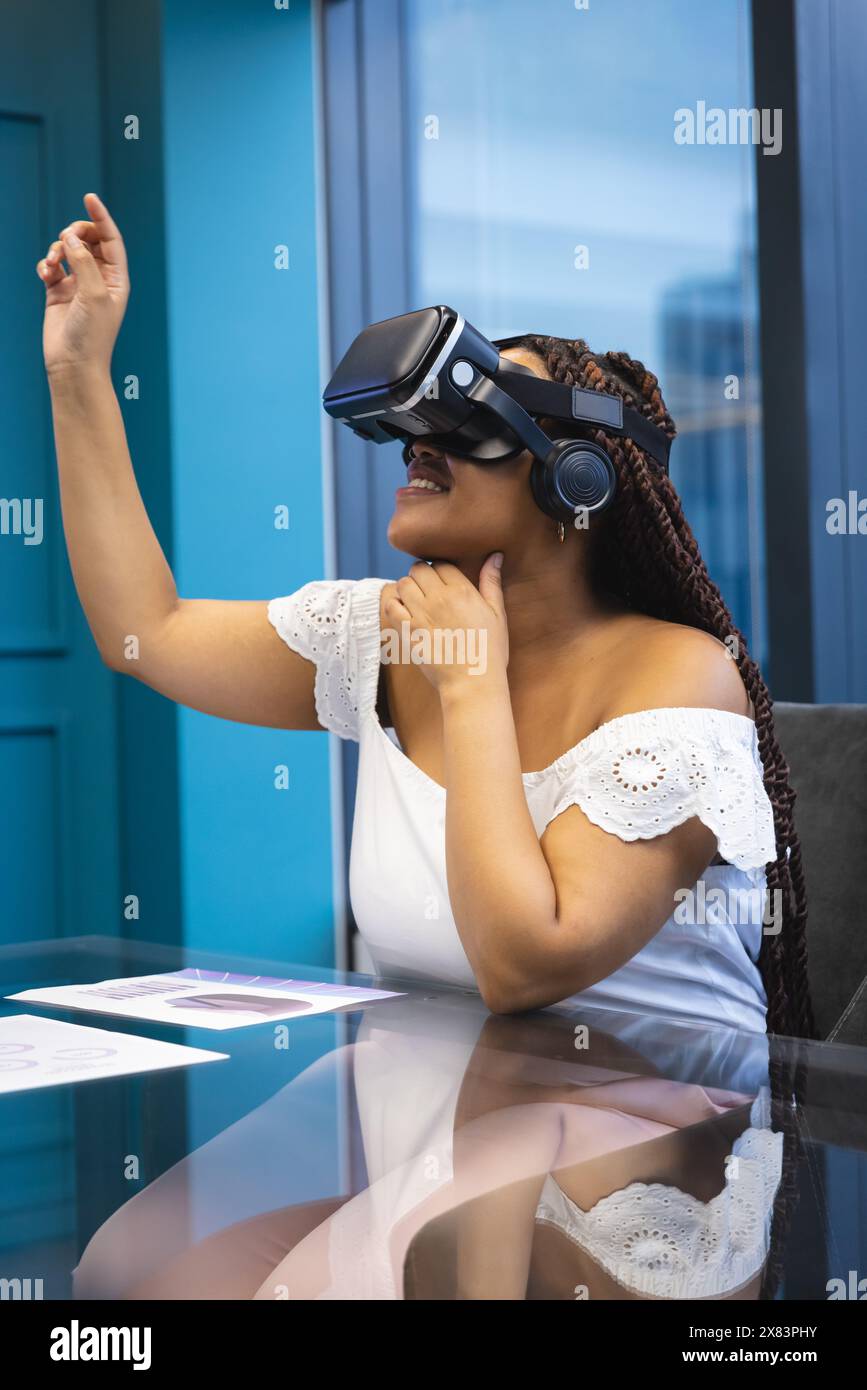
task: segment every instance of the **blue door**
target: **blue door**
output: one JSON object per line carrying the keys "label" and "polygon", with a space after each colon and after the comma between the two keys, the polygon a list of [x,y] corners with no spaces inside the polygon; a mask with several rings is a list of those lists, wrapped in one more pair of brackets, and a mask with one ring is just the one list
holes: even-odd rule
{"label": "blue door", "polygon": [[[42,288],[34,266],[62,225],[83,213],[82,192],[101,188],[97,3],[87,0],[59,4],[0,0],[0,375],[0,952],[18,943],[85,934],[117,934],[122,923],[119,849],[115,696],[113,678],[100,661],[75,595],[65,552],[57,490],[49,402],[41,355]],[[58,1198],[46,1208],[35,1194],[46,1191],[48,1172],[67,1170],[71,1119],[68,1090],[6,1098],[0,1132],[0,1253],[24,1239],[25,1231],[13,1229],[3,1195],[32,1184],[34,1204],[26,1219],[28,1239],[62,1237],[69,1216],[61,1184],[51,1185]]]}

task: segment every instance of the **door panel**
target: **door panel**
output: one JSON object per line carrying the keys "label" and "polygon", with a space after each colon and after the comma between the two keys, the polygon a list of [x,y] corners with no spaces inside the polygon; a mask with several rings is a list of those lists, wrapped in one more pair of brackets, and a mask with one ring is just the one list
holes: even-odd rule
{"label": "door panel", "polygon": [[[121,928],[115,698],[114,679],[101,662],[77,602],[65,553],[56,480],[50,411],[41,353],[42,288],[34,266],[62,225],[83,213],[82,193],[101,186],[99,5],[92,0],[64,3],[0,0],[0,355],[0,879],[0,948],[18,942],[93,933],[116,934]],[[0,1251],[29,1235],[57,1239],[69,1233],[72,1209],[61,1183],[50,1209],[40,1205],[35,1173],[61,1170],[71,1140],[73,1108],[67,1092],[5,1098],[0,1125],[0,1191],[34,1191],[24,1230],[12,1227],[0,1201]]]}
{"label": "door panel", "polygon": [[0,882],[3,886],[0,943],[48,935],[117,931],[119,919],[115,706],[113,676],[102,666],[75,596],[65,552],[57,490],[49,402],[41,355],[42,288],[34,264],[64,222],[83,213],[81,193],[100,184],[98,5],[94,3],[21,5],[2,0],[0,13],[0,297],[4,310],[0,325],[0,681],[0,787],[7,828],[0,838]]}

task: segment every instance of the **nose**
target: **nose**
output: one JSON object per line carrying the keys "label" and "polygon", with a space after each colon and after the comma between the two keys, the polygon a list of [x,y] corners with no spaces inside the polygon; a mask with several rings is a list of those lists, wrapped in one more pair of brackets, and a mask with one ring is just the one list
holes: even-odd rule
{"label": "nose", "polygon": [[420,461],[428,459],[445,459],[445,452],[443,448],[424,438],[413,441],[408,447],[408,455]]}

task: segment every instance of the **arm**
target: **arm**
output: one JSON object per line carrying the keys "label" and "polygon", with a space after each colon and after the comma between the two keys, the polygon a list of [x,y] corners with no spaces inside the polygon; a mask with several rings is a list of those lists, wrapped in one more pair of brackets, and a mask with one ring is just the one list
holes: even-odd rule
{"label": "arm", "polygon": [[110,378],[110,358],[129,294],[126,255],[119,232],[101,201],[90,193],[85,200],[94,220],[71,223],[37,268],[46,288],[44,351],[51,398],[64,530],[76,589],[103,660],[114,670],[131,674],[176,701],[233,720],[289,728],[318,729],[313,697],[314,667],[278,639],[266,617],[266,603],[179,599],[174,579],[148,517],[134,475],[120,409]]}
{"label": "arm", "polygon": [[714,855],[714,835],[695,819],[655,839],[627,843],[591,823],[578,807],[571,807],[553,821],[539,841],[524,794],[513,719],[506,691],[479,691],[467,684],[442,695],[447,790],[446,851],[450,900],[462,942],[489,1008],[506,1012],[543,1007],[590,986],[626,963],[661,927],[672,911],[676,889],[693,884]]}
{"label": "arm", "polygon": [[[479,593],[452,565],[414,566],[410,578],[399,582],[394,617],[431,628],[487,625],[493,657],[484,676],[467,677],[460,667],[435,675],[442,713],[446,788],[446,850],[449,896],[458,931],[485,1001],[493,1011],[505,1013],[543,1007],[586,988],[619,968],[656,934],[671,913],[676,890],[694,884],[715,853],[714,834],[695,818],[656,838],[627,843],[592,824],[576,805],[561,813],[538,839],[524,794],[517,740],[506,675],[507,631],[498,574],[489,560],[482,570]],[[745,699],[738,675],[722,653],[715,653],[710,675],[700,670],[687,697],[673,701],[636,689],[620,694],[639,708],[669,703],[732,707],[740,713]]]}

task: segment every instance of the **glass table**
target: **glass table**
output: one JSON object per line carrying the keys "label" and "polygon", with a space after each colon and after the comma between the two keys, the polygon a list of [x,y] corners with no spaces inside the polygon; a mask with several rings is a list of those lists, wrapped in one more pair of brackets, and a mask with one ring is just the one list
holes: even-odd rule
{"label": "glass table", "polygon": [[[0,1223],[0,1279],[6,1296],[52,1299],[211,1300],[834,1301],[867,1297],[867,1049],[752,1035],[669,1018],[563,1005],[515,1018],[490,1015],[477,994],[416,980],[403,981],[100,938],[82,938],[0,949],[2,1014],[25,1012],[227,1053],[225,1061],[0,1096],[3,1178]],[[38,1007],[4,997],[24,989],[191,967],[373,986],[400,994],[362,1008],[219,1032]]]}

